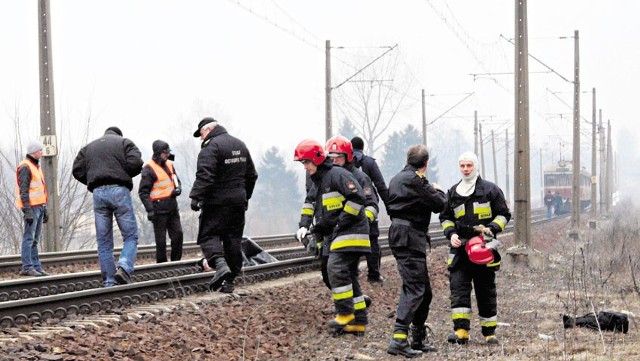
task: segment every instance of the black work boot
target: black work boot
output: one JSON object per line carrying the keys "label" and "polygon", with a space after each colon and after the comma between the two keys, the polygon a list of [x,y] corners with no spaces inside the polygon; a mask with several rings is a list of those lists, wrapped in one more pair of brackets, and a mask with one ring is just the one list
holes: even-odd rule
{"label": "black work boot", "polygon": [[393,355],[400,355],[404,356],[408,358],[413,358],[422,356],[422,351],[412,349],[408,342],[406,338],[392,338],[387,350],[387,353]]}
{"label": "black work boot", "polygon": [[365,334],[366,327],[365,325],[357,324],[347,324],[342,331],[343,333],[348,334],[352,334],[359,337],[363,337]]}
{"label": "black work boot", "polygon": [[367,295],[363,295],[364,301],[367,309],[371,307],[372,303],[372,299],[371,297]]}
{"label": "black work boot", "polygon": [[224,258],[225,257],[219,257],[214,260],[216,272],[214,276],[210,282],[208,286],[211,291],[217,291],[221,287],[223,282],[231,275],[231,272]]}
{"label": "black work boot", "polygon": [[355,316],[352,312],[352,314],[337,314],[334,319],[327,322],[327,326],[333,331],[338,334],[342,333],[347,325],[351,323],[355,320]]}
{"label": "black work boot", "polygon": [[227,293],[233,293],[234,291],[234,284],[233,280],[224,280],[220,289],[220,292]]}
{"label": "black work boot", "polygon": [[412,340],[411,344],[411,348],[415,350],[419,350],[423,352],[436,352],[437,350],[429,341],[427,337],[427,328],[431,332],[430,328],[425,325],[419,327],[411,325],[410,331]]}
{"label": "black work boot", "polygon": [[447,342],[451,343],[456,343],[462,345],[467,344],[469,340],[469,335],[468,330],[459,328],[461,329],[456,329],[456,331],[448,336]]}

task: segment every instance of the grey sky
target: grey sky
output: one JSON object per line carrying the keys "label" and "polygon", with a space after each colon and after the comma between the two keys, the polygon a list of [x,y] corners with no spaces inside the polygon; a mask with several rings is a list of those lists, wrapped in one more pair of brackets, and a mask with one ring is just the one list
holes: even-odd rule
{"label": "grey sky", "polygon": [[[60,136],[71,137],[90,113],[94,123],[91,138],[98,136],[107,126],[117,125],[142,148],[149,148],[152,140],[160,137],[174,143],[189,138],[201,114],[212,114],[248,143],[253,152],[261,152],[275,144],[289,156],[296,143],[306,137],[324,140],[324,39],[347,48],[333,50],[333,85],[339,84],[365,62],[361,54],[385,51],[361,48],[399,44],[396,52],[404,74],[416,88],[391,130],[399,130],[410,123],[420,128],[420,88],[437,95],[427,98],[428,122],[471,92],[475,94],[448,114],[459,118],[442,118],[428,130],[436,138],[444,127],[461,127],[472,140],[472,111],[491,118],[485,129],[513,128],[513,75],[502,75],[474,78],[471,73],[507,73],[513,71],[513,46],[504,39],[514,37],[514,1],[437,0],[270,1],[131,1],[51,0],[56,110]],[[558,40],[560,36],[571,37],[574,30],[580,30],[581,84],[583,92],[597,87],[597,105],[613,123],[615,147],[621,147],[637,134],[634,85],[640,83],[640,49],[638,45],[640,2],[631,0],[529,0],[529,52],[569,79],[573,77],[573,39]],[[0,118],[5,125],[18,108],[25,140],[38,131],[37,1],[3,0],[0,6]],[[552,73],[530,74],[532,153],[542,146],[558,158],[561,143],[571,143],[571,109],[559,100],[571,104],[572,85]],[[591,121],[591,94],[582,94],[582,115]],[[547,70],[530,58],[530,72]],[[3,145],[12,141],[13,135],[4,131],[0,137]],[[335,130],[341,117],[339,109],[334,108]],[[590,168],[590,156],[582,155],[582,164]],[[591,141],[586,128],[583,143]],[[637,150],[637,141],[632,141],[633,151]]]}

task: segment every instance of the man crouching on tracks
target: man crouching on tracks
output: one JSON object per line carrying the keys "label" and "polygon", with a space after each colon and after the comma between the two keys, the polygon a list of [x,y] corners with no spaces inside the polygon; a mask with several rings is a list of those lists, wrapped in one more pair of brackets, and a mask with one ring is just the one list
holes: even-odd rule
{"label": "man crouching on tracks", "polygon": [[201,138],[202,142],[197,161],[196,177],[190,193],[192,211],[202,211],[199,218],[198,243],[208,264],[215,266],[216,272],[209,284],[209,289],[213,291],[219,290],[225,293],[232,293],[234,289],[234,281],[242,267],[242,239],[245,223],[245,213],[248,207],[248,202],[252,195],[258,176],[249,151],[244,142],[232,136],[214,118],[208,117],[201,120],[192,136]]}
{"label": "man crouching on tracks", "polygon": [[370,252],[369,227],[364,207],[365,197],[362,188],[352,173],[342,167],[334,167],[332,160],[328,159],[322,145],[315,141],[307,139],[298,144],[294,153],[294,161],[300,161],[310,176],[313,184],[308,194],[313,196],[315,225],[310,232],[323,240],[323,252],[328,252],[327,271],[336,313],[336,317],[326,324],[337,334],[348,333],[363,335],[368,321],[365,301],[358,280],[358,266],[360,257]]}
{"label": "man crouching on tracks", "polygon": [[[103,136],[93,141],[81,149],[74,160],[72,173],[75,179],[87,186],[89,191],[93,193],[93,201],[99,261],[104,287],[109,287],[118,284],[127,284],[131,282],[130,276],[133,272],[137,254],[138,234],[138,229],[132,203],[130,192],[133,187],[132,178],[140,174],[143,163],[140,151],[132,141],[123,137],[122,131],[116,127],[108,127]],[[113,255],[113,219],[114,215],[123,238],[123,246],[119,257],[117,270]]]}
{"label": "man crouching on tracks", "polygon": [[[389,245],[396,260],[399,273],[402,279],[403,284],[397,309],[396,320],[391,341],[387,350],[389,354],[411,357],[421,356],[422,352],[437,351],[426,338],[426,323],[432,299],[432,293],[426,259],[427,244],[430,243],[428,231],[432,213],[440,213],[444,208],[446,200],[444,192],[437,184],[430,184],[425,175],[428,165],[429,153],[423,145],[416,145],[409,148],[407,155],[407,163],[403,170],[391,179],[389,186],[387,209],[392,220],[389,230]],[[411,345],[406,339],[411,328]]]}
{"label": "man crouching on tracks", "polygon": [[453,343],[464,344],[468,343],[471,315],[471,300],[472,282],[475,287],[475,291],[482,334],[488,344],[500,344],[495,334],[497,323],[497,295],[495,279],[495,273],[499,268],[501,259],[497,249],[499,243],[495,237],[499,232],[503,231],[511,216],[510,212],[502,191],[495,184],[482,179],[478,173],[478,157],[472,152],[465,152],[459,158],[459,167],[463,179],[448,191],[448,201],[439,218],[445,235],[450,241],[450,249],[448,259],[448,268],[450,272],[450,282],[452,317],[455,332],[448,337],[448,342]]}

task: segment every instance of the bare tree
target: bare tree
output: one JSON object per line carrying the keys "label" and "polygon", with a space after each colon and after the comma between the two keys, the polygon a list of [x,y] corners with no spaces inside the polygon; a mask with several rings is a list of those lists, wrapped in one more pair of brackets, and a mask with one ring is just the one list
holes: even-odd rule
{"label": "bare tree", "polygon": [[[405,67],[400,66],[399,52],[395,51],[386,55],[362,71],[350,81],[339,88],[334,94],[338,109],[353,123],[367,145],[367,154],[374,155],[383,145],[377,143],[405,107],[407,102],[407,96],[411,91],[413,87],[411,79],[408,75],[404,73]],[[370,61],[376,55],[370,55],[362,58]]]}

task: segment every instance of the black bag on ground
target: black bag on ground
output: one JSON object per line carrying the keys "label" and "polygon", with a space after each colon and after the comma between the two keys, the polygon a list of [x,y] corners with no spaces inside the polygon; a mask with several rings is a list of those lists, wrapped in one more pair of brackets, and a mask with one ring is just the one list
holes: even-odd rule
{"label": "black bag on ground", "polygon": [[242,241],[242,245],[243,267],[253,266],[255,265],[276,262],[277,259],[264,250],[257,244],[254,241],[247,237],[243,237]]}
{"label": "black bag on ground", "polygon": [[593,313],[587,314],[581,317],[573,318],[567,315],[563,315],[563,320],[564,328],[581,327],[597,330],[601,329],[601,330],[628,333],[628,315],[624,313],[608,311],[600,311],[597,316]]}

